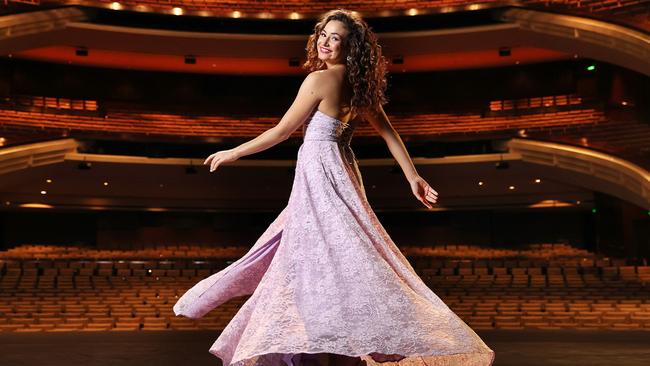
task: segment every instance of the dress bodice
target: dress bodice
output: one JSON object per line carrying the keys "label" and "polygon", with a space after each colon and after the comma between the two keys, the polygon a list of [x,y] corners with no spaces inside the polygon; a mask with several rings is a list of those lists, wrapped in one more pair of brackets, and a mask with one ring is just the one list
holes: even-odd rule
{"label": "dress bodice", "polygon": [[304,141],[333,141],[346,146],[349,146],[357,121],[351,121],[350,123],[346,124],[339,120],[322,112],[316,108],[303,126]]}

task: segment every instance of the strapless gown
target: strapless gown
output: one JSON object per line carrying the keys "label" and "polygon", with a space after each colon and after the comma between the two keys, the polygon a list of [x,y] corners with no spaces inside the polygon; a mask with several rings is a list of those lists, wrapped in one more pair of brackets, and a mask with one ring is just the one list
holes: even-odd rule
{"label": "strapless gown", "polygon": [[[336,354],[354,357],[363,365],[427,366],[438,365],[486,366],[492,364],[495,354],[467,324],[462,321],[419,277],[386,232],[368,203],[357,161],[349,145],[356,123],[346,124],[315,109],[303,126],[304,140],[298,151],[292,190],[286,206],[245,255],[224,269],[198,282],[179,299],[173,308],[175,314],[191,318],[199,318],[233,297],[251,294],[208,351],[221,359],[224,366],[297,366],[313,354]],[[402,360],[385,362],[387,355],[397,355]]]}

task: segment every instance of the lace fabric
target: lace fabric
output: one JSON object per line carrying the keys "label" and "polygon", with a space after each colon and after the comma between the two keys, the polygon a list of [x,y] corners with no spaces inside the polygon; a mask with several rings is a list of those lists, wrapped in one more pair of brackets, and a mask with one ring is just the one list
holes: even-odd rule
{"label": "lace fabric", "polygon": [[[355,123],[345,126],[337,119],[315,110],[303,128],[304,140],[299,149],[293,186],[287,205],[244,256],[221,271],[200,281],[183,295],[173,307],[176,315],[198,318],[233,297],[251,294],[212,346],[210,352],[222,359],[224,366],[299,366],[301,357],[324,353],[357,357],[361,365],[429,366],[466,365],[487,366],[493,363],[494,353],[419,277],[379,222],[366,197],[358,164],[349,145]],[[383,362],[383,355],[400,355],[401,360]]]}

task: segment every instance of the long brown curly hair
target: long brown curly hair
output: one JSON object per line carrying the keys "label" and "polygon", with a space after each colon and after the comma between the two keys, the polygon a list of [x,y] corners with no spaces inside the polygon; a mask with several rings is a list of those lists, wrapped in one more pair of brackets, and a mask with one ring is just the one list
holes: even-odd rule
{"label": "long brown curly hair", "polygon": [[363,19],[354,13],[344,9],[336,9],[324,13],[314,28],[314,33],[310,35],[307,44],[307,61],[303,64],[303,68],[313,71],[325,69],[327,65],[318,58],[317,41],[325,25],[331,20],[336,20],[344,23],[348,31],[348,35],[343,38],[343,53],[346,57],[346,76],[353,89],[353,96],[351,102],[351,108],[353,114],[370,112],[382,105],[387,103],[387,98],[385,94],[387,83],[386,79],[387,63],[382,53],[381,47],[378,43],[376,35]]}

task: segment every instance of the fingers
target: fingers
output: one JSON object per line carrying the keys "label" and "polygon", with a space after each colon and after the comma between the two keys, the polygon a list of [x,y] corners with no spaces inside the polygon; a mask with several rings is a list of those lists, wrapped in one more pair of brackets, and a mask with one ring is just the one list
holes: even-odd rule
{"label": "fingers", "polygon": [[212,159],[214,158],[215,154],[211,154],[211,155],[207,157],[203,164],[204,165],[209,164]]}
{"label": "fingers", "polygon": [[218,167],[221,162],[221,160],[216,156],[218,156],[218,152],[213,154],[212,154],[207,158],[206,159],[203,164],[206,165],[210,165],[210,172],[213,172]]}
{"label": "fingers", "polygon": [[221,160],[219,159],[213,159],[210,169],[210,173],[211,172],[215,171],[221,162]]}
{"label": "fingers", "polygon": [[436,191],[428,185],[426,185],[424,190],[424,194],[421,200],[423,204],[427,207],[431,209],[432,208],[432,204],[437,202],[438,194],[438,192]]}
{"label": "fingers", "polygon": [[437,193],[435,194],[431,192],[430,192],[426,194],[425,198],[429,200],[435,200],[433,201],[437,200],[438,197]]}
{"label": "fingers", "polygon": [[438,192],[429,186],[426,186],[425,191],[425,198],[430,199],[436,200],[438,197]]}

